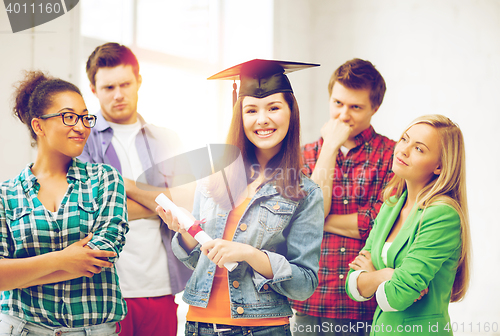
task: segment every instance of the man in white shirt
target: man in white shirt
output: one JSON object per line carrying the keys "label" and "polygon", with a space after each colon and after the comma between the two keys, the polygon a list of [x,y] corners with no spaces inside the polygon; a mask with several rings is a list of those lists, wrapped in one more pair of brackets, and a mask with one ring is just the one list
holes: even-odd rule
{"label": "man in white shirt", "polygon": [[[96,48],[89,58],[87,64],[87,73],[92,91],[99,100],[101,109],[97,114],[97,122],[80,157],[82,161],[110,164],[120,171],[125,183],[130,230],[126,236],[126,243],[116,266],[123,295],[127,303],[128,313],[125,319],[120,323],[121,331],[120,335],[130,336],[135,335],[177,335],[177,305],[174,301],[174,295],[183,290],[191,273],[172,253],[170,243],[173,234],[155,213],[156,204],[154,200],[161,191],[179,205],[191,211],[194,192],[193,186],[184,186],[181,193],[178,188],[173,188],[179,168],[172,164],[164,166],[165,160],[182,153],[182,145],[179,138],[175,132],[146,123],[137,112],[138,91],[142,82],[137,59],[130,49],[116,43],[107,43]],[[147,186],[138,187],[135,182],[142,175],[147,182]]]}

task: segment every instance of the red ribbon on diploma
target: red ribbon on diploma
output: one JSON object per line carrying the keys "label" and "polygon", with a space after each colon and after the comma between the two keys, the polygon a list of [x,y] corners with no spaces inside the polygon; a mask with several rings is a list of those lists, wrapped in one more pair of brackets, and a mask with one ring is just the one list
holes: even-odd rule
{"label": "red ribbon on diploma", "polygon": [[201,231],[203,231],[200,225],[205,223],[206,221],[206,219],[201,219],[203,220],[195,220],[194,224],[188,229],[188,233],[193,237],[195,237],[195,235]]}

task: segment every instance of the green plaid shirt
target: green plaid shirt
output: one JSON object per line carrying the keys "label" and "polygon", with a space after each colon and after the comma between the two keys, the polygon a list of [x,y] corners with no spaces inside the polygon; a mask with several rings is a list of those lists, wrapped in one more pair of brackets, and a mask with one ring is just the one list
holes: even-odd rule
{"label": "green plaid shirt", "polygon": [[[40,186],[29,165],[15,178],[0,184],[0,258],[26,258],[54,251],[59,251],[93,233],[92,240],[87,244],[92,248],[120,253],[125,242],[125,235],[128,229],[125,192],[122,178],[116,170],[108,165],[83,163],[75,158],[67,173],[68,189],[56,214],[46,210],[37,197]],[[51,326],[75,328],[123,320],[127,311],[126,304],[122,297],[115,268],[103,268],[102,272],[90,278],[84,277],[57,283],[1,292],[0,297],[1,313],[17,316],[30,322],[43,323]]]}

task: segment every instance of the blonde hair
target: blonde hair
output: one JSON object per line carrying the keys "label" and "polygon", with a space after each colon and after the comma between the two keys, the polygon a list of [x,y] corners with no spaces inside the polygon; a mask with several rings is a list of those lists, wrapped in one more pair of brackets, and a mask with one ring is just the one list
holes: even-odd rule
{"label": "blonde hair", "polygon": [[[424,210],[431,205],[444,204],[448,205],[455,209],[459,215],[461,226],[461,253],[453,286],[450,301],[454,303],[463,299],[469,286],[471,249],[469,221],[466,190],[465,150],[463,136],[459,126],[444,116],[435,114],[421,116],[414,120],[406,129],[403,134],[415,124],[427,124],[435,128],[439,135],[441,152],[440,157],[441,170],[439,175],[435,175],[423,189],[418,193],[416,201],[419,208]],[[403,178],[394,176],[383,191],[384,201],[390,203],[388,199],[392,196],[399,198],[406,189],[406,184]]]}

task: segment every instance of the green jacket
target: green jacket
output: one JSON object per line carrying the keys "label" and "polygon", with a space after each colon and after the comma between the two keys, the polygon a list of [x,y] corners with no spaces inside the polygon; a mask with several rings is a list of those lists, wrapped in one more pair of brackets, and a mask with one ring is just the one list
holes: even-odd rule
{"label": "green jacket", "polygon": [[[461,230],[459,214],[449,205],[432,205],[425,210],[413,209],[387,252],[387,267],[395,269],[392,279],[382,283],[375,294],[378,304],[374,317],[370,335],[452,335],[448,307],[461,249]],[[406,200],[406,191],[393,206],[384,203],[377,217],[373,228],[363,249],[371,252],[372,262],[376,269],[385,268],[381,255],[382,248]],[[346,290],[350,297],[357,301],[366,300],[357,292],[357,272],[351,269],[346,282]],[[429,287],[429,292],[421,300],[414,302],[419,296],[421,291]]]}

